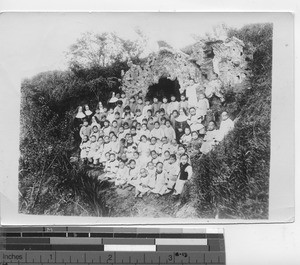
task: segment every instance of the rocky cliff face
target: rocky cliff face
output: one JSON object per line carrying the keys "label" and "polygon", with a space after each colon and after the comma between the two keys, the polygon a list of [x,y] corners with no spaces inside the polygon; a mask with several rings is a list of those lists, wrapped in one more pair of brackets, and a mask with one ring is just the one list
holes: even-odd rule
{"label": "rocky cliff face", "polygon": [[124,75],[122,79],[122,89],[126,92],[127,96],[131,96],[141,91],[146,94],[150,85],[157,84],[160,78],[164,77],[173,80],[177,79],[182,89],[191,86],[196,86],[197,94],[201,91],[209,90],[213,92],[207,94],[208,97],[214,94],[220,97],[223,91],[231,87],[239,89],[246,86],[251,73],[248,68],[248,64],[252,59],[254,48],[247,44],[247,48],[240,39],[233,37],[222,40],[218,40],[200,41],[181,50],[176,50],[168,45],[161,45],[159,52],[150,55],[147,60],[139,65],[136,65],[129,62],[130,69]]}

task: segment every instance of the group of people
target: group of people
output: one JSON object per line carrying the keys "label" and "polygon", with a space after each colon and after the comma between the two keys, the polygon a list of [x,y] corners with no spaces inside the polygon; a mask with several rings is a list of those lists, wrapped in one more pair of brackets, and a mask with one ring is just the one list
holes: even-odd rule
{"label": "group of people", "polygon": [[79,108],[76,117],[80,122],[79,134],[81,139],[80,150],[80,157],[83,162],[96,166],[102,166],[105,172],[97,178],[101,181],[107,180],[115,183],[119,188],[135,187],[135,196],[141,197],[146,194],[153,193],[161,195],[173,192],[173,196],[181,194],[186,181],[191,179],[193,172],[190,157],[198,153],[207,154],[218,144],[233,127],[234,123],[229,117],[227,112],[222,113],[222,120],[218,130],[214,120],[210,119],[208,113],[210,107],[209,102],[204,93],[200,94],[198,100],[188,101],[183,93],[178,102],[175,96],[171,94],[170,99],[163,97],[161,102],[155,95],[152,99],[146,98],[140,93],[135,97],[127,98],[125,93],[113,94],[107,108],[100,101],[94,113],[90,110],[88,105]]}

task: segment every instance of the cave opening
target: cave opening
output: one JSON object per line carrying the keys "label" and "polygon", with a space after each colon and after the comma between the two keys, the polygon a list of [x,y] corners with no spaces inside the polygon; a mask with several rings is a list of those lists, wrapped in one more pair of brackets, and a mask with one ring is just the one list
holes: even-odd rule
{"label": "cave opening", "polygon": [[177,77],[175,80],[171,80],[165,77],[161,77],[163,78],[160,78],[158,83],[153,85],[149,86],[146,96],[148,98],[152,100],[154,96],[157,96],[159,101],[162,101],[163,96],[168,98],[168,101],[170,101],[170,99],[171,95],[175,95],[177,101],[178,100],[179,102],[180,98],[180,90],[179,92],[180,85],[177,79]]}

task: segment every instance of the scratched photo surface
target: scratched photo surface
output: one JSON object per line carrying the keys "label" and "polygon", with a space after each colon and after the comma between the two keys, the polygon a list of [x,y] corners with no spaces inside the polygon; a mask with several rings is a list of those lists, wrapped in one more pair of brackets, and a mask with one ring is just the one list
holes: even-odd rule
{"label": "scratched photo surface", "polygon": [[[32,45],[28,59],[34,66],[25,70],[21,84],[19,157],[19,199],[18,210],[20,214],[100,217],[223,219],[243,219],[266,220],[269,215],[269,180],[270,172],[272,69],[273,47],[273,23],[264,19],[254,20],[245,19],[241,16],[222,16],[222,21],[208,14],[192,13],[94,13],[89,15],[69,14],[58,16],[51,14],[31,14],[32,28],[18,26],[19,32],[31,40]],[[36,54],[37,49],[43,53]]]}

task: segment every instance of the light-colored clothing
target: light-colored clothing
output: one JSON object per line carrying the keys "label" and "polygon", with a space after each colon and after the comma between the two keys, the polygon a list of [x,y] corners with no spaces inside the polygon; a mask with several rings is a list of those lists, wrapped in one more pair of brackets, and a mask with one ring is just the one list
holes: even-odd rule
{"label": "light-colored clothing", "polygon": [[199,116],[205,116],[207,113],[208,108],[209,110],[209,102],[207,98],[202,98],[204,99],[199,99],[198,103],[197,104],[197,112]]}
{"label": "light-colored clothing", "polygon": [[189,107],[196,106],[197,102],[197,98],[196,87],[199,85],[197,84],[193,84],[193,85],[186,87],[186,96],[188,100],[188,105]]}
{"label": "light-colored clothing", "polygon": [[180,169],[179,176],[176,182],[174,189],[175,190],[174,194],[177,195],[182,193],[184,186],[187,180],[191,179],[193,173],[192,168],[189,164],[186,164],[184,167],[181,163],[180,165]]}
{"label": "light-colored clothing", "polygon": [[147,168],[148,172],[148,186],[150,189],[154,189],[155,188],[156,178],[156,170],[154,167],[151,171],[149,168]]}
{"label": "light-colored clothing", "polygon": [[86,142],[82,142],[80,145],[81,152],[80,153],[80,158],[82,158],[83,159],[88,157],[89,149],[90,151],[90,142],[88,141]]}
{"label": "light-colored clothing", "polygon": [[218,138],[218,131],[216,130],[212,130],[214,131],[207,131],[207,132],[203,140],[203,143],[200,149],[200,151],[204,154],[206,154],[210,152],[216,144],[215,140],[219,139]]}
{"label": "light-colored clothing", "polygon": [[168,105],[168,110],[167,112],[170,116],[174,110],[180,111],[179,110],[179,102],[177,101],[173,101],[175,102],[170,102]]}
{"label": "light-colored clothing", "polygon": [[229,118],[226,120],[221,122],[220,127],[218,133],[217,141],[218,139],[218,141],[222,141],[227,134],[234,128],[234,122]]}
{"label": "light-colored clothing", "polygon": [[82,138],[83,140],[84,136],[86,136],[90,137],[91,131],[92,131],[90,126],[82,126],[79,133],[81,138]]}
{"label": "light-colored clothing", "polygon": [[165,136],[164,130],[163,129],[159,127],[160,128],[153,128],[151,132],[150,133],[150,138],[153,137],[155,137],[160,140]]}
{"label": "light-colored clothing", "polygon": [[145,105],[142,111],[142,116],[148,117],[147,116],[147,111],[150,110],[152,111],[152,105]]}
{"label": "light-colored clothing", "polygon": [[165,171],[161,171],[163,172],[156,172],[156,180],[155,187],[152,191],[153,193],[162,194],[160,195],[164,194],[166,186],[166,182]]}
{"label": "light-colored clothing", "polygon": [[143,194],[149,191],[150,190],[148,186],[149,179],[147,175],[146,177],[140,177],[138,182],[137,183],[135,187],[136,187],[136,190],[142,194]]}
{"label": "light-colored clothing", "polygon": [[118,170],[116,174],[115,183],[115,185],[122,185],[126,184],[127,180],[127,178],[126,178],[128,175],[129,171],[128,167],[124,166],[124,168],[118,168]]}
{"label": "light-colored clothing", "polygon": [[96,151],[98,150],[99,146],[98,142],[91,142],[90,145],[90,149],[87,157],[90,158],[94,158],[95,154],[96,156]]}
{"label": "light-colored clothing", "polygon": [[174,128],[170,126],[170,127],[165,126],[163,130],[164,130],[164,133],[166,137],[167,137],[169,141],[176,139],[176,134]]}
{"label": "light-colored clothing", "polygon": [[180,141],[183,145],[187,145],[191,142],[192,136],[191,138],[191,134],[185,135],[187,134],[183,134],[180,139]]}

